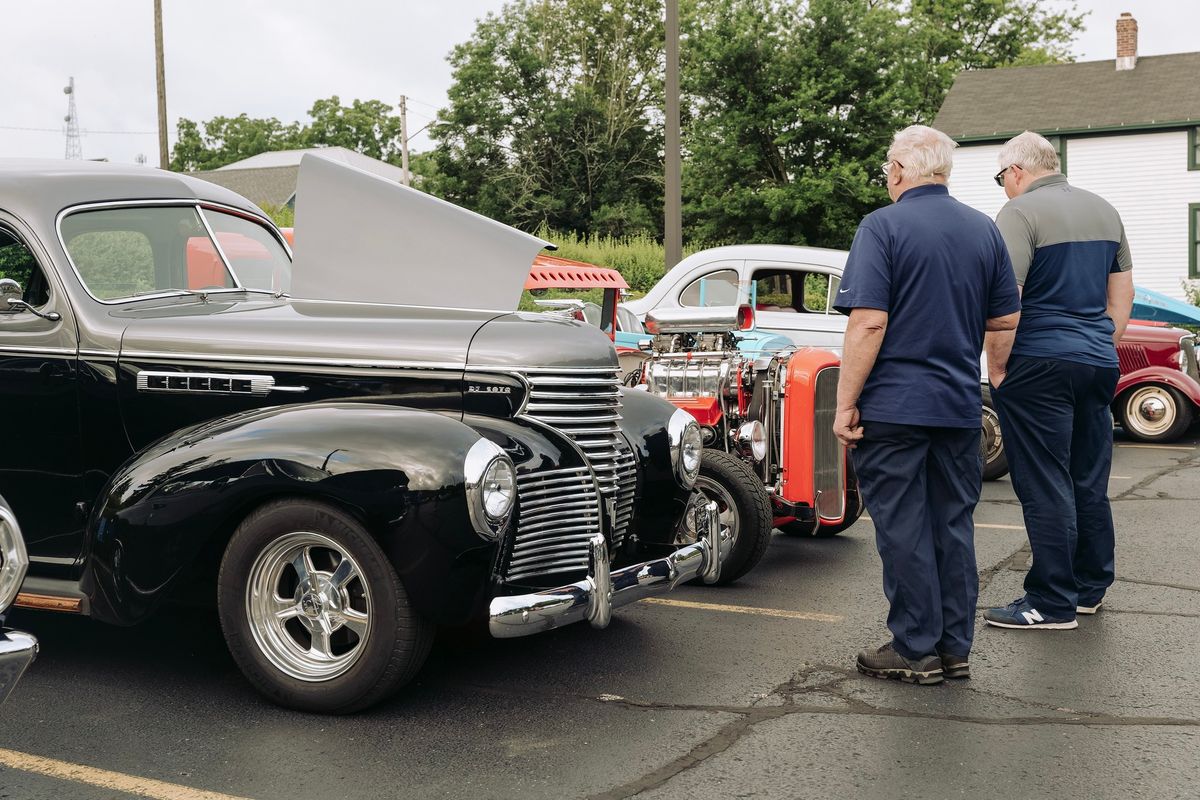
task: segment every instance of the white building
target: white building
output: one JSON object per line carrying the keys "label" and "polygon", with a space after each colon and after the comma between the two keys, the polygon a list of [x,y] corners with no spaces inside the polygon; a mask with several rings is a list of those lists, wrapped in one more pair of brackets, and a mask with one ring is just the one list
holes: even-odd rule
{"label": "white building", "polygon": [[1184,281],[1200,279],[1200,52],[1139,58],[1136,54],[1137,22],[1126,13],[1117,21],[1118,59],[1104,61],[962,72],[957,78],[933,124],[959,142],[949,188],[954,196],[993,217],[1008,199],[992,178],[999,170],[998,153],[1005,140],[1027,129],[1046,135],[1058,148],[1064,171],[1072,184],[1097,193],[1113,204],[1122,215],[1133,258],[1136,284],[1182,299]]}

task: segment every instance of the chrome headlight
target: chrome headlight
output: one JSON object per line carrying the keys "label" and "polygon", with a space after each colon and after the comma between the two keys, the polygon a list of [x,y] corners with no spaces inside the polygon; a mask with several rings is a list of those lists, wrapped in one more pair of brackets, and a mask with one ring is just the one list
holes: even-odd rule
{"label": "chrome headlight", "polygon": [[736,441],[739,452],[744,457],[752,458],[755,463],[760,462],[767,456],[767,440],[764,426],[759,420],[753,420],[742,424],[737,430]]}
{"label": "chrome headlight", "polygon": [[465,485],[469,514],[476,532],[488,539],[496,539],[512,512],[516,499],[516,472],[511,460],[501,448],[486,438],[481,438],[469,450],[464,463]]}
{"label": "chrome headlight", "polygon": [[691,488],[698,476],[703,448],[703,443],[699,427],[694,418],[684,410],[678,408],[669,419],[668,432],[673,466],[682,484],[687,488]]}
{"label": "chrome headlight", "polygon": [[13,514],[5,507],[0,504],[0,612],[4,611],[15,599],[23,582],[29,562],[21,530]]}

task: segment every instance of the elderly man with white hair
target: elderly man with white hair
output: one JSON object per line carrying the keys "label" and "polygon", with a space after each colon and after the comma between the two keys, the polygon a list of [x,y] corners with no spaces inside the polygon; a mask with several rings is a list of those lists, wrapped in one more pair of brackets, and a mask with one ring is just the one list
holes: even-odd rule
{"label": "elderly man with white hair", "polygon": [[987,343],[990,382],[1001,425],[1014,488],[1021,502],[1033,559],[1024,583],[1025,594],[1005,607],[983,612],[988,625],[1019,629],[1069,629],[1077,627],[1077,614],[1095,614],[1114,579],[1114,529],[1107,493],[1112,454],[1112,420],[1110,408],[1119,374],[1116,345],[1129,319],[1134,293],[1129,248],[1118,212],[1100,197],[1072,186],[1059,171],[1059,158],[1054,148],[1043,136],[1028,131],[1009,140],[1001,150],[997,180],[1010,199],[996,218],[1022,291],[1022,316],[1015,334],[990,334]]}
{"label": "elderly man with white hair", "polygon": [[850,448],[866,505],[875,526],[892,640],[879,647],[862,650],[856,661],[860,673],[924,684],[968,676],[978,588],[972,514],[980,496],[981,483],[979,358],[986,330],[1012,330],[1020,317],[1019,295],[1003,240],[992,220],[949,196],[947,186],[955,144],[945,134],[925,126],[911,126],[896,134],[882,169],[893,204],[866,216],[855,235],[835,305],[849,317],[838,389],[835,434]]}

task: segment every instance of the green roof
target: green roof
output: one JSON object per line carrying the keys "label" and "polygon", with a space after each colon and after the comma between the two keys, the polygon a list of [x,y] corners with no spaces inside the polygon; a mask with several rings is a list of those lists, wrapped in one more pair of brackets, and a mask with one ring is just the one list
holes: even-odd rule
{"label": "green roof", "polygon": [[970,71],[959,73],[932,125],[957,140],[1004,139],[1028,129],[1045,134],[1097,131],[1150,129],[1200,123],[1200,53],[1139,57],[1134,70],[1116,71],[1114,60]]}

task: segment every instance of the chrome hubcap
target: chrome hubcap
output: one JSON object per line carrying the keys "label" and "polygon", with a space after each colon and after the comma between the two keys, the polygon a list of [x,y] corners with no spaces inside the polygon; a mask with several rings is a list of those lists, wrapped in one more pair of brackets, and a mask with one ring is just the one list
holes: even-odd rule
{"label": "chrome hubcap", "polygon": [[990,463],[994,461],[1003,448],[1003,440],[998,416],[994,410],[984,405],[982,419],[982,447],[985,463]]}
{"label": "chrome hubcap", "polygon": [[1136,432],[1149,437],[1161,434],[1170,428],[1175,422],[1177,411],[1171,397],[1161,387],[1147,386],[1132,392],[1126,404],[1125,422]]}
{"label": "chrome hubcap", "polygon": [[246,609],[253,638],[264,655],[279,670],[296,679],[315,682],[333,679],[347,672],[359,658],[371,631],[371,595],[359,566],[343,547],[330,538],[316,532],[296,532],[280,537],[259,554],[251,568],[246,600]]}

